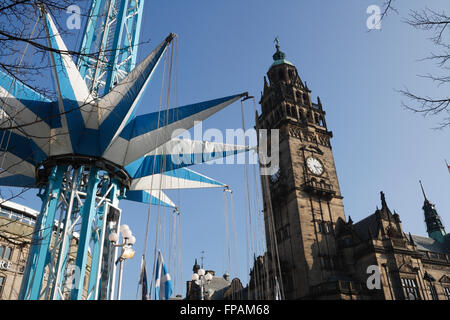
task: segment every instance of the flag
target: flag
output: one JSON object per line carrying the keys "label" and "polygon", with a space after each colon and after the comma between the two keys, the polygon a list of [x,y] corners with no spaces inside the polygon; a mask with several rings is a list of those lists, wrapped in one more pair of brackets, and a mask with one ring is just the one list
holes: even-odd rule
{"label": "flag", "polygon": [[167,271],[161,252],[159,250],[156,268],[155,285],[155,300],[168,300],[172,294],[173,290],[173,286],[170,275]]}
{"label": "flag", "polygon": [[445,159],[445,161],[449,172],[450,174],[450,166],[447,162]]}
{"label": "flag", "polygon": [[148,289],[148,284],[146,270],[146,265],[144,255],[142,256],[141,265],[141,272],[139,284],[142,286],[142,300],[149,300]]}

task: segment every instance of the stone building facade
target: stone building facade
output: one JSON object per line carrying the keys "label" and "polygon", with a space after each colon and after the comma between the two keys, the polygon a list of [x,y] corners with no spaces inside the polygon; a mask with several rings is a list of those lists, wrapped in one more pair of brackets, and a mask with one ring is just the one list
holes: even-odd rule
{"label": "stone building facade", "polygon": [[[23,275],[27,260],[35,224],[36,218],[39,213],[38,211],[11,201],[0,199],[0,300],[17,300],[19,296]],[[72,255],[75,260],[77,238],[73,239],[72,249],[73,253]],[[91,261],[89,256],[87,264],[87,272],[89,275]],[[84,297],[87,293],[87,282],[84,285]],[[43,295],[44,294],[46,281],[44,281]],[[70,280],[70,275],[66,275],[68,280]],[[44,276],[48,278],[48,271]]]}
{"label": "stone building facade", "polygon": [[[206,273],[209,273],[213,276],[211,280],[204,284],[203,291],[203,300],[242,300],[247,299],[246,289],[243,286],[240,280],[237,277],[230,281],[230,276],[227,272],[221,277],[216,275],[214,270],[205,270]],[[201,300],[202,296],[201,292],[202,288],[194,281],[186,281],[186,293],[185,300]],[[193,273],[197,273],[201,267],[198,264],[196,259],[193,268]]]}
{"label": "stone building facade", "polygon": [[260,175],[263,190],[267,253],[255,260],[249,284],[249,297],[271,299],[277,298],[296,299],[450,299],[450,235],[446,233],[434,206],[425,198],[424,209],[429,237],[423,237],[407,234],[402,228],[399,214],[391,212],[386,202],[385,195],[381,192],[381,209],[356,224],[350,218],[346,220],[331,144],[332,133],[326,125],[326,113],[318,96],[316,103],[312,101],[311,92],[306,83],[302,81],[295,66],[287,60],[277,43],[277,49],[273,57],[274,61],[264,79],[264,90],[261,96],[261,114],[255,119],[257,129],[279,130],[279,167],[272,176]]}

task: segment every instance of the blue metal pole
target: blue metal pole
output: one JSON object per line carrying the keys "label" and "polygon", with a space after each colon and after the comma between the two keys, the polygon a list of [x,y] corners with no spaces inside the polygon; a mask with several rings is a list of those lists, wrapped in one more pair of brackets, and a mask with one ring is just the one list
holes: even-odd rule
{"label": "blue metal pole", "polygon": [[91,231],[94,215],[95,217],[96,211],[95,204],[97,188],[99,180],[98,168],[91,166],[89,175],[89,179],[86,197],[82,209],[82,223],[80,232],[80,236],[75,264],[79,271],[79,277],[75,281],[74,286],[71,292],[71,300],[81,300],[83,293],[83,287],[86,271],[86,264],[88,255],[88,251],[91,238]]}
{"label": "blue metal pole", "polygon": [[72,178],[72,186],[70,192],[69,198],[69,202],[64,223],[63,239],[59,249],[58,260],[56,267],[56,278],[52,290],[52,300],[59,300],[64,298],[60,294],[64,288],[62,288],[64,277],[69,256],[69,251],[71,243],[73,236],[73,232],[69,231],[70,228],[72,228],[73,218],[72,212],[74,211],[77,206],[76,203],[76,194],[78,190],[82,176],[83,171],[83,167],[74,170]]}
{"label": "blue metal pole", "polygon": [[28,259],[22,282],[19,299],[23,300],[27,299],[32,300],[39,300],[46,266],[53,232],[55,216],[62,187],[62,179],[68,166],[57,165],[52,170],[47,187],[40,213],[37,220],[33,236]]}
{"label": "blue metal pole", "polygon": [[[115,34],[112,47],[116,49],[111,52],[110,60],[112,68],[108,70],[106,79],[105,92],[108,92],[115,84],[117,80],[119,72],[128,73],[135,67],[137,60],[138,45],[140,34],[144,4],[144,0],[122,0],[120,10],[117,19]],[[125,29],[127,33],[124,38]]]}
{"label": "blue metal pole", "polygon": [[112,47],[114,49],[111,53],[110,60],[111,64],[106,76],[105,93],[109,92],[114,85],[113,81],[115,80],[115,76],[117,73],[117,69],[118,57],[125,52],[126,49],[121,47],[119,43],[123,36],[123,21],[127,21],[126,20],[128,5],[129,0],[122,0],[120,3],[120,9],[118,14],[116,18],[117,19],[116,23],[116,27],[113,40]]}
{"label": "blue metal pole", "polygon": [[104,0],[93,0],[86,25],[84,35],[80,49],[80,53],[84,55],[79,57],[78,62],[78,68],[82,77],[84,78],[86,77],[91,66],[88,60],[91,58],[86,56],[92,53],[94,43],[96,40],[98,35],[96,32],[96,27],[100,12],[101,6]]}
{"label": "blue metal pole", "polygon": [[[113,246],[110,241],[105,241],[103,249],[102,274],[100,279],[99,290],[99,299],[106,300],[112,300],[114,291],[115,263],[117,256],[117,248]],[[120,217],[120,211],[118,217],[114,217],[111,213],[111,206],[108,210],[106,231],[105,235],[105,239],[108,238],[111,232],[119,233]],[[112,206],[118,208],[120,188],[117,180],[113,180],[114,187],[110,194],[110,202]]]}
{"label": "blue metal pole", "polygon": [[[98,208],[97,210],[94,229],[92,235],[93,241],[94,243],[92,253],[91,267],[89,280],[88,287],[88,300],[98,300],[98,287],[97,289],[99,283],[98,279],[100,275],[99,272],[101,268],[103,245],[105,240],[106,218],[107,213],[105,209],[107,205],[107,201],[104,201]],[[108,190],[109,185],[105,183],[105,185],[103,185],[101,195],[106,198]],[[114,192],[114,186],[111,186],[110,192]],[[103,180],[106,182],[107,180]]]}

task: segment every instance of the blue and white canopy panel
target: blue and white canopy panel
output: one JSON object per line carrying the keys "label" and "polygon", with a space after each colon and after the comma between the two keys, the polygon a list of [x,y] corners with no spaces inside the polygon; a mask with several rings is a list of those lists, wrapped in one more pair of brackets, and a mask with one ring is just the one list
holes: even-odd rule
{"label": "blue and white canopy panel", "polygon": [[57,29],[52,17],[47,13],[45,18],[49,46],[56,50],[49,54],[52,66],[55,90],[57,94],[56,101],[50,100],[11,76],[0,71],[0,130],[0,185],[18,187],[36,187],[36,168],[50,158],[57,156],[86,156],[107,161],[126,171],[131,179],[131,186],[126,198],[130,200],[170,206],[175,205],[161,190],[170,189],[223,187],[224,184],[185,168],[191,165],[215,160],[249,150],[247,146],[239,146],[208,142],[172,139],[172,132],[192,128],[195,122],[203,120],[248,94],[237,94],[221,98],[136,116],[136,111],[143,93],[148,86],[153,73],[172,39],[171,34],[120,82],[102,97],[95,97],[89,90]]}

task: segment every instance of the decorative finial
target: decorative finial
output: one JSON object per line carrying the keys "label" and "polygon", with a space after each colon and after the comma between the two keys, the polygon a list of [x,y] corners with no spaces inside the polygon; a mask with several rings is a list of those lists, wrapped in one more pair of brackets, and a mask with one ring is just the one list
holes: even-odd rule
{"label": "decorative finial", "polygon": [[274,43],[276,44],[276,48],[278,52],[279,51],[280,45],[280,41],[278,36],[277,36],[274,41]]}
{"label": "decorative finial", "polygon": [[385,195],[383,191],[381,191],[380,194],[381,195],[382,209],[387,207],[386,201],[385,199]]}
{"label": "decorative finial", "polygon": [[276,52],[273,56],[273,60],[276,61],[285,59],[286,55],[281,51],[280,50],[280,42],[279,37],[276,37],[274,41],[274,42],[276,45]]}

